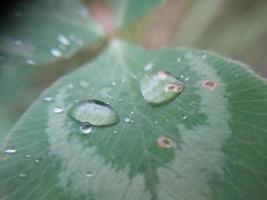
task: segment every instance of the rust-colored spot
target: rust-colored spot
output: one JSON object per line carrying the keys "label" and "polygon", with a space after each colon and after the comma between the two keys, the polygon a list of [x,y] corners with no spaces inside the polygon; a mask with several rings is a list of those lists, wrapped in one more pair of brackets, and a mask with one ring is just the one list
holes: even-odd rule
{"label": "rust-colored spot", "polygon": [[161,148],[170,148],[171,147],[173,143],[172,140],[164,136],[162,136],[158,138],[157,143]]}
{"label": "rust-colored spot", "polygon": [[162,71],[158,71],[158,76],[160,79],[164,79],[167,78],[168,74],[167,72],[160,70]]}
{"label": "rust-colored spot", "polygon": [[164,89],[165,89],[166,92],[177,92],[177,93],[183,90],[183,86],[178,84],[174,84],[176,83],[172,84],[167,84]]}
{"label": "rust-colored spot", "polygon": [[218,83],[215,81],[210,80],[206,80],[202,82],[202,87],[206,88],[210,90],[213,90],[217,88],[218,87]]}

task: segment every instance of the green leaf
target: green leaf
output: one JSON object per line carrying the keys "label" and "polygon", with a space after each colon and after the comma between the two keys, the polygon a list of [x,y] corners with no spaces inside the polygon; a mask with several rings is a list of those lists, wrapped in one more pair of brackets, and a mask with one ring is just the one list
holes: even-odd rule
{"label": "green leaf", "polygon": [[0,37],[0,42],[1,46],[0,50],[1,54],[1,58],[5,65],[12,65],[37,64],[50,61],[55,58],[64,57],[68,57],[85,45],[88,45],[101,36],[101,29],[96,25],[88,14],[87,9],[81,4],[79,0],[57,0],[59,1],[48,0],[44,1],[38,0],[36,1],[23,1],[16,4],[14,9],[10,10],[7,15],[2,21],[2,27]]}
{"label": "green leaf", "polygon": [[[255,75],[242,64],[218,56],[208,52],[188,49],[174,49],[146,50],[118,41],[113,41],[107,50],[93,62],[60,79],[41,95],[22,117],[3,141],[0,163],[0,196],[5,200],[22,199],[100,199],[104,200],[117,199],[151,199],[155,200],[188,199],[226,199],[230,200],[243,199],[264,199],[266,195],[267,131],[266,119],[267,111],[267,82]],[[116,125],[101,127],[94,127],[89,135],[80,134],[78,122],[69,117],[68,111],[75,103],[87,99],[97,99],[109,104],[117,113],[122,120]],[[140,90],[140,81],[148,71],[158,71],[166,70],[184,84],[184,91],[171,101],[163,105],[153,106],[144,100]],[[44,101],[43,97],[53,97],[52,101]],[[63,108],[62,112],[54,112],[54,108]],[[8,148],[11,152],[16,148],[16,153],[4,153]]]}

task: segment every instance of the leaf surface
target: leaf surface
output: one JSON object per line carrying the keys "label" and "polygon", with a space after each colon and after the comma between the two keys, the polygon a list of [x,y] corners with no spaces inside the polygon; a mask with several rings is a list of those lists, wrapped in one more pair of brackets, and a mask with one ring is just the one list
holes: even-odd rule
{"label": "leaf surface", "polygon": [[[255,75],[242,64],[218,56],[211,53],[188,49],[173,49],[147,50],[114,40],[106,51],[93,62],[60,79],[44,92],[27,111],[3,141],[0,165],[0,195],[2,199],[98,199],[107,200],[112,199],[123,200],[144,199],[162,200],[185,199],[189,200],[220,199],[262,199],[266,196],[267,128],[266,120],[267,110],[267,82]],[[102,127],[93,127],[91,135],[82,135],[79,129],[80,124],[69,117],[68,111],[75,103],[87,99],[97,99],[109,104],[117,113],[121,119],[118,124]],[[184,84],[184,91],[171,101],[159,106],[151,105],[144,100],[140,90],[140,81],[148,71],[166,70]],[[64,110],[60,113],[53,112],[56,106]],[[16,149],[15,153],[3,153],[8,149]],[[43,97],[52,97],[53,101],[44,101]]]}

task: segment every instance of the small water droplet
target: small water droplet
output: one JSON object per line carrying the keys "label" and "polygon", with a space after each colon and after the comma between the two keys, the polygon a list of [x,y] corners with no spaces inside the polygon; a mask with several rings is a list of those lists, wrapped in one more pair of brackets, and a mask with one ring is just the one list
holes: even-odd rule
{"label": "small water droplet", "polygon": [[134,111],[131,111],[130,114],[133,115],[134,113]]}
{"label": "small water droplet", "polygon": [[168,101],[172,99],[182,92],[184,88],[184,84],[178,80],[171,74],[169,72],[163,71],[157,71],[159,72],[148,74],[146,74],[140,82],[141,93],[146,101],[153,104],[160,104]]}
{"label": "small water droplet", "polygon": [[114,86],[116,86],[116,82],[113,81],[111,84]]}
{"label": "small water droplet", "polygon": [[60,113],[64,110],[60,107],[58,106],[54,108],[53,111],[55,113]]}
{"label": "small water droplet", "polygon": [[31,59],[26,60],[26,63],[32,65],[36,64],[35,63],[35,61]]}
{"label": "small water droplet", "polygon": [[19,177],[24,178],[28,175],[25,173],[21,173],[20,172]]}
{"label": "small water droplet", "polygon": [[115,130],[112,132],[115,134],[119,133]]}
{"label": "small water droplet", "polygon": [[16,40],[14,41],[15,45],[20,46],[24,45],[23,44],[21,40]]}
{"label": "small water droplet", "polygon": [[44,97],[43,100],[49,102],[50,102],[54,99],[52,97],[48,96],[46,97]]}
{"label": "small water droplet", "polygon": [[180,56],[178,59],[177,57],[177,59],[178,64],[181,60]]}
{"label": "small water droplet", "polygon": [[40,164],[40,159],[35,159],[35,161],[34,162],[38,164],[39,162]]}
{"label": "small water droplet", "polygon": [[103,102],[98,100],[84,100],[73,105],[69,112],[70,117],[80,122],[87,122],[93,125],[94,126],[102,126],[111,125],[115,124],[119,122],[119,117],[115,111],[113,110],[111,106],[106,103]]}
{"label": "small water droplet", "polygon": [[185,75],[180,75],[180,79],[181,77],[183,80],[184,76]]}
{"label": "small water droplet", "polygon": [[31,156],[32,155],[28,154],[24,156],[27,158],[30,158]]}
{"label": "small water droplet", "polygon": [[134,79],[138,78],[136,76],[136,75],[133,74],[132,77]]}
{"label": "small water droplet", "polygon": [[186,119],[189,117],[185,115],[182,117],[184,121]]}
{"label": "small water droplet", "polygon": [[91,178],[93,175],[93,173],[91,172],[87,172],[86,175],[87,178]]}
{"label": "small water droplet", "polygon": [[58,41],[62,44],[66,46],[70,45],[70,41],[69,40],[65,35],[61,34],[59,34],[58,37]]}
{"label": "small water droplet", "polygon": [[72,84],[68,84],[68,88],[70,89],[74,88],[74,85]]}
{"label": "small water droplet", "polygon": [[60,57],[62,54],[60,50],[55,48],[52,48],[50,51],[52,55],[56,57]]}
{"label": "small water droplet", "polygon": [[203,56],[202,54],[202,59],[204,59],[208,56],[205,54]]}
{"label": "small water droplet", "polygon": [[80,131],[84,134],[90,134],[92,131],[92,125],[91,124],[87,122],[82,122],[84,123],[81,123],[80,127]]}
{"label": "small water droplet", "polygon": [[80,81],[79,85],[84,88],[87,88],[89,85],[89,83],[85,81]]}
{"label": "small water droplet", "polygon": [[153,67],[153,63],[147,63],[149,64],[145,65],[144,70],[145,71],[150,71]]}
{"label": "small water droplet", "polygon": [[16,149],[10,148],[11,149],[6,149],[4,152],[8,154],[12,154],[16,152]]}
{"label": "small water droplet", "polygon": [[188,81],[190,77],[187,77],[183,80]]}
{"label": "small water droplet", "polygon": [[158,124],[158,121],[153,122],[156,124]]}
{"label": "small water droplet", "polygon": [[125,123],[127,123],[131,122],[131,119],[129,117],[125,117],[124,120]]}

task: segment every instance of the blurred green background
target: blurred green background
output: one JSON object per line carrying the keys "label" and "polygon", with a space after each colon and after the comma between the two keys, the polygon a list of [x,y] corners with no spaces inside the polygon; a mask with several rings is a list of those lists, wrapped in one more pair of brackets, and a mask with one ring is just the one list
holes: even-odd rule
{"label": "blurred green background", "polygon": [[[139,43],[148,48],[157,48],[165,46],[180,47],[187,46],[204,49],[207,49],[248,64],[259,74],[265,78],[267,75],[267,0],[167,0],[165,3],[153,10],[146,16],[122,30],[118,30],[117,34],[131,41]],[[41,65],[30,65],[23,63],[15,65],[5,65],[0,56],[0,134],[5,134],[38,95],[56,79],[61,76],[76,68],[96,55],[102,48],[103,41],[99,41],[90,46],[89,50],[84,50],[69,59],[63,59],[59,61],[48,62]],[[83,1],[92,15],[93,14],[95,19],[103,18],[107,17],[106,13],[109,8],[108,1],[89,1]],[[104,27],[108,35],[113,35],[114,30]]]}

